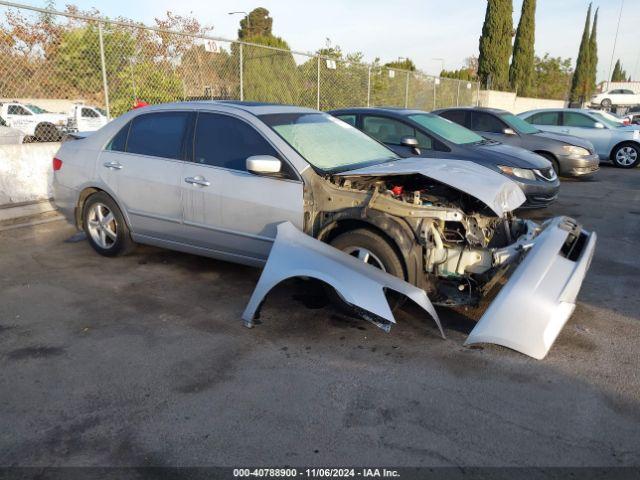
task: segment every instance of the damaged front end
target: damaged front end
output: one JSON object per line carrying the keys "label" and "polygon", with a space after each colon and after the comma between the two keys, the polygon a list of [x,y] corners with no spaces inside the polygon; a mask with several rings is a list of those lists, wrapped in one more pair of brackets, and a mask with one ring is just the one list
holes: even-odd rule
{"label": "damaged front end", "polygon": [[[317,278],[331,285],[345,301],[358,309],[364,317],[387,331],[395,321],[384,295],[386,288],[406,295],[428,311],[442,331],[434,306],[476,305],[493,290],[504,285],[467,339],[467,344],[487,342],[502,345],[539,359],[544,357],[572,312],[595,247],[596,235],[583,230],[572,220],[560,216],[541,224],[516,218],[513,213],[526,199],[514,181],[466,160],[406,159],[326,176],[311,176],[305,196],[305,233],[288,224],[281,224],[265,269],[243,316],[249,327],[266,294],[274,285],[287,278],[298,276]],[[327,245],[335,235],[356,224],[361,229],[364,223],[387,236],[404,258],[406,281],[389,275]]]}

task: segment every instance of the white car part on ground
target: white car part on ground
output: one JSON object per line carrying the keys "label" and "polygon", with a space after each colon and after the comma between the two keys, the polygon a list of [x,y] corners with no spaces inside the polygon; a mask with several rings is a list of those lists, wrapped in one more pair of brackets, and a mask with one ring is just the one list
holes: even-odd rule
{"label": "white car part on ground", "polygon": [[302,232],[289,222],[282,222],[277,227],[277,234],[267,262],[256,287],[242,316],[246,326],[251,327],[268,292],[279,283],[289,278],[298,277],[308,277],[318,279],[332,286],[345,301],[357,308],[365,311],[363,317],[388,332],[395,320],[385,296],[385,289],[396,291],[408,297],[429,313],[435,322],[443,338],[445,337],[438,316],[425,291],[349,255]]}
{"label": "white car part on ground", "polygon": [[360,175],[369,175],[373,176],[419,174],[440,182],[470,195],[483,202],[496,214],[501,217],[507,212],[515,210],[525,202],[526,198],[519,185],[505,176],[490,169],[469,161],[445,159],[427,159],[416,157],[380,164],[340,173],[341,176]]}
{"label": "white car part on ground", "polygon": [[532,247],[493,301],[470,334],[465,344],[492,343],[508,347],[537,359],[544,358],[575,308],[576,298],[592,259],[597,239],[596,233],[583,231],[571,218],[557,217],[546,222],[542,231],[534,241]]}

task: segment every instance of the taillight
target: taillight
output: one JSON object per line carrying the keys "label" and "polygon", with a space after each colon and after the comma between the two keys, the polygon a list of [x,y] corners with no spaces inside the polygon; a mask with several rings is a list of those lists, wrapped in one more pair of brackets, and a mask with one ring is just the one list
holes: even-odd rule
{"label": "taillight", "polygon": [[62,160],[61,160],[57,158],[53,158],[53,170],[55,171],[59,171],[62,167],[63,163]]}

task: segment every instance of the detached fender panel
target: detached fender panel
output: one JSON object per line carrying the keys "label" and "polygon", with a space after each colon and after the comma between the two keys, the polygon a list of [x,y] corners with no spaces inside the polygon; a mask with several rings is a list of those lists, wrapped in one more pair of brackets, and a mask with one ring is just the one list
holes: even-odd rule
{"label": "detached fender panel", "polygon": [[445,337],[438,316],[425,291],[365,263],[301,232],[291,222],[282,222],[277,227],[277,234],[266,264],[256,287],[242,316],[246,326],[251,327],[262,303],[270,290],[284,280],[294,277],[311,277],[328,283],[339,293],[346,302],[371,314],[373,318],[364,317],[388,332],[395,320],[384,293],[385,288],[404,294],[428,312],[434,320],[443,338]]}
{"label": "detached fender panel", "polygon": [[466,340],[465,345],[479,343],[493,343],[513,349],[537,359],[544,358],[574,310],[577,296],[591,262],[595,248],[597,235],[583,230],[572,220],[565,217],[557,217],[547,222],[544,229],[534,241],[533,246],[488,308]]}

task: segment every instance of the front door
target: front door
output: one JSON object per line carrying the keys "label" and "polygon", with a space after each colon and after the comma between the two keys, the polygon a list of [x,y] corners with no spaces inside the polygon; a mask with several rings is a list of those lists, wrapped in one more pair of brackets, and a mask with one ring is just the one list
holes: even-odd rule
{"label": "front door", "polygon": [[[290,221],[299,228],[303,229],[303,185],[288,164],[265,138],[251,125],[244,120],[234,116],[220,113],[200,112],[196,121],[193,158],[193,162],[185,165],[181,180],[184,216],[184,232],[190,243],[234,257],[238,261],[262,261],[267,258],[276,234],[276,225],[284,221]],[[247,172],[245,167],[246,159],[255,155],[270,155],[281,159],[284,168],[278,176],[263,176]]]}
{"label": "front door", "polygon": [[602,128],[596,128],[597,121],[591,117],[578,112],[564,112],[562,118],[562,123],[565,133],[589,140],[594,146],[596,151],[600,157],[608,157],[609,150],[609,146],[611,142],[611,132],[606,125]]}
{"label": "front door", "polygon": [[101,155],[98,165],[98,174],[115,195],[116,199],[128,218],[133,233],[162,239],[177,240],[181,233],[182,210],[180,195],[180,177],[184,164],[184,139],[194,115],[188,112],[157,112],[137,116],[116,136]]}

